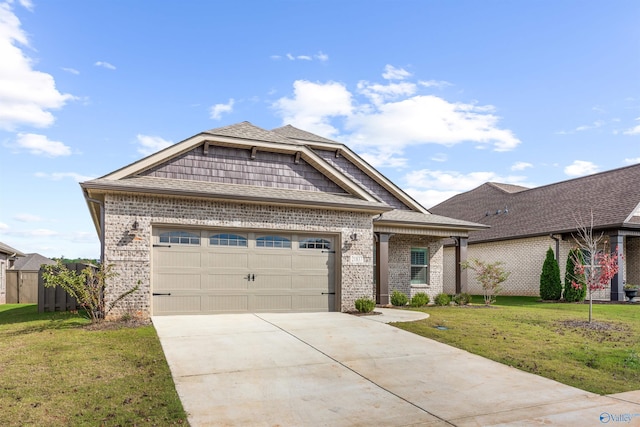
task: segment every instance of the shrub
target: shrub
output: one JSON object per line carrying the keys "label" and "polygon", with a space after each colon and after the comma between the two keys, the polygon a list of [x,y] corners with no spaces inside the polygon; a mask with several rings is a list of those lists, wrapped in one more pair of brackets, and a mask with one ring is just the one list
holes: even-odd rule
{"label": "shrub", "polygon": [[395,306],[404,306],[406,305],[408,301],[408,297],[403,293],[397,290],[393,290],[390,300],[392,305]]}
{"label": "shrub", "polygon": [[448,294],[444,293],[440,293],[435,297],[434,302],[436,305],[440,306],[444,306],[449,305],[449,304],[451,300]]}
{"label": "shrub", "polygon": [[547,252],[540,277],[540,297],[544,300],[558,300],[561,298],[562,290],[559,267],[554,255],[553,249],[549,248]]}
{"label": "shrub", "polygon": [[363,313],[368,313],[373,311],[375,307],[375,301],[369,298],[363,297],[364,298],[360,298],[355,301],[355,306],[358,312]]}
{"label": "shrub", "polygon": [[483,290],[483,296],[485,305],[489,305],[495,302],[495,298],[501,291],[501,283],[505,282],[510,275],[510,272],[506,272],[502,266],[502,262],[487,263],[478,259],[472,259],[461,263],[462,268],[473,270],[476,274],[476,278],[481,285]]}
{"label": "shrub", "polygon": [[[578,248],[574,248],[569,251],[566,267],[564,290],[564,299],[568,302],[582,302],[586,297],[586,287],[584,274],[576,274],[575,269],[576,261],[581,264],[584,264],[584,260],[583,253]],[[580,285],[580,287],[573,287],[574,282]]]}
{"label": "shrub", "polygon": [[458,305],[467,305],[471,303],[472,301],[472,297],[470,294],[466,293],[459,293],[461,294],[457,294],[451,299]]}
{"label": "shrub", "polygon": [[429,296],[426,293],[420,292],[414,295],[411,299],[410,304],[413,307],[421,307],[428,304],[430,300]]}

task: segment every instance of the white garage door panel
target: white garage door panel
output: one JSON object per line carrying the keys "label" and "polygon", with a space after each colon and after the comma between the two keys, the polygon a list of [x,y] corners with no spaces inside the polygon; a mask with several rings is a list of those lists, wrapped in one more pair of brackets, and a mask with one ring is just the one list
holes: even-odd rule
{"label": "white garage door panel", "polygon": [[157,272],[156,275],[156,280],[154,283],[154,288],[159,292],[163,292],[169,290],[201,290],[201,275],[199,274],[172,272],[171,273]]}
{"label": "white garage door panel", "polygon": [[211,252],[207,254],[207,267],[216,268],[236,269],[239,268],[244,269],[248,268],[248,254],[240,250],[236,250],[232,252]]}
{"label": "white garage door panel", "polygon": [[207,285],[205,289],[222,291],[223,290],[229,291],[240,290],[244,290],[248,289],[249,283],[245,276],[237,273],[230,273],[222,272],[219,274],[213,274],[208,271],[206,278]]}
{"label": "white garage door panel", "polygon": [[[291,248],[256,247],[256,233],[236,231],[181,230],[177,232],[194,237],[183,244],[159,243],[160,235],[167,232],[176,233],[170,230],[154,229],[153,268],[153,315],[171,314],[308,311],[329,311],[335,309],[334,253],[317,247],[307,248],[299,247],[299,241],[310,236],[274,232],[273,235],[283,237],[291,242]],[[241,245],[237,244],[238,238],[231,238],[231,234],[246,239]],[[321,236],[324,240],[334,245],[334,237]],[[235,245],[225,246],[232,239],[237,241]],[[209,239],[214,234],[219,237]]]}

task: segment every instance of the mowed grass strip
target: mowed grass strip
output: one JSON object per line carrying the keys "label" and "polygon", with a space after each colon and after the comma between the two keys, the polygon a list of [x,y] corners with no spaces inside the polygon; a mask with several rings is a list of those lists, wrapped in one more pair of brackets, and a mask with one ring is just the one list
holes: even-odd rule
{"label": "mowed grass strip", "polygon": [[[429,318],[422,321],[407,323],[395,323],[396,327],[439,341],[510,366],[598,394],[610,394],[640,389],[640,304],[593,304],[594,328],[587,328],[582,324],[588,320],[588,304],[552,303],[537,302],[537,298],[499,296],[496,306],[488,308],[479,304],[469,307],[427,307],[420,310],[430,314]],[[474,296],[474,301],[481,302],[483,297]],[[440,330],[437,326],[445,326],[447,330]],[[452,367],[452,369],[464,369],[464,367]]]}
{"label": "mowed grass strip", "polygon": [[132,327],[112,325],[108,328],[88,329],[89,321],[78,314],[66,313],[49,313],[37,314],[37,305],[0,305],[0,409],[0,426],[40,425],[55,426],[84,425],[105,426],[143,426],[188,425],[185,413],[180,402],[155,330],[151,325]]}

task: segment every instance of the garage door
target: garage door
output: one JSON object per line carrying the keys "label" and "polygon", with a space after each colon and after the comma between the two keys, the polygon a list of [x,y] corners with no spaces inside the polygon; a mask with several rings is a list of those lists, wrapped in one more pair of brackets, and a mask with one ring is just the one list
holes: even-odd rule
{"label": "garage door", "polygon": [[335,286],[334,251],[335,237],[329,236],[272,232],[266,233],[212,230],[166,229],[154,229],[153,260],[153,315],[212,313],[312,311],[335,311]]}

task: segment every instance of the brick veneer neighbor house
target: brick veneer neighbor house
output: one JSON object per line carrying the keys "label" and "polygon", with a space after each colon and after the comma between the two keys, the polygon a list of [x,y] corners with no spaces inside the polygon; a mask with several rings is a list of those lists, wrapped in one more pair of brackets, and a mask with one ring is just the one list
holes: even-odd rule
{"label": "brick veneer neighbor house", "polygon": [[387,304],[390,289],[398,289],[410,295],[422,290],[433,296],[443,290],[443,239],[452,236],[467,238],[468,232],[485,226],[431,214],[343,144],[289,126],[267,131],[245,122],[198,134],[157,153],[100,178],[81,184],[100,239],[103,262],[113,265],[118,277],[109,282],[108,299],[139,283],[141,287],[116,314],[132,309],[144,316],[162,314],[279,311],[345,311],[353,309],[355,298],[370,297]]}
{"label": "brick veneer neighbor house", "polygon": [[14,262],[17,257],[23,257],[26,255],[16,249],[15,249],[10,246],[0,242],[0,304],[6,304],[6,299],[7,279],[6,270],[12,267]]}
{"label": "brick veneer neighbor house", "polygon": [[[601,299],[624,300],[623,280],[640,285],[640,164],[638,164],[531,189],[507,184],[486,183],[468,192],[457,195],[431,208],[430,212],[485,224],[492,227],[472,234],[467,241],[460,238],[458,247],[449,244],[445,249],[445,270],[444,289],[448,292],[455,292],[456,288],[454,277],[455,265],[454,254],[456,250],[466,252],[469,258],[478,258],[488,261],[503,261],[512,273],[504,287],[504,293],[512,295],[539,295],[539,279],[546,252],[549,247],[553,248],[560,267],[563,280],[568,252],[575,244],[574,237],[578,222],[588,226],[593,211],[594,234],[604,233],[613,248],[618,247],[623,256],[619,273],[612,281],[612,287],[593,296]],[[470,277],[467,290],[472,293],[481,293],[477,282]]]}

